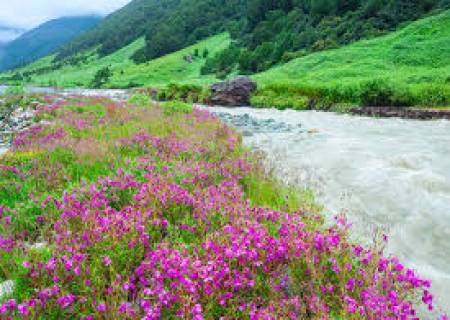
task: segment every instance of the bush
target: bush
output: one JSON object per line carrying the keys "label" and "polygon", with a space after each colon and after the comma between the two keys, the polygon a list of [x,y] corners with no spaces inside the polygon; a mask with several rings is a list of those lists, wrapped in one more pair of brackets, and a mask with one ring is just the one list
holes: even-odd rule
{"label": "bush", "polygon": [[95,75],[93,81],[92,79],[91,86],[94,88],[100,88],[104,86],[109,80],[109,79],[112,75],[112,72],[110,68],[109,67],[105,67],[100,69],[99,69]]}
{"label": "bush", "polygon": [[138,93],[133,95],[128,99],[128,103],[139,106],[146,106],[150,104],[151,102],[151,101],[150,97],[146,95],[141,93]]}
{"label": "bush", "polygon": [[414,99],[408,89],[401,87],[396,87],[384,81],[380,80],[376,80],[365,83],[361,86],[360,99],[362,106],[396,106],[401,107],[414,105]]}
{"label": "bush", "polygon": [[160,105],[164,110],[165,115],[172,115],[176,113],[191,113],[193,109],[193,108],[192,104],[179,101],[168,101],[164,102],[161,102]]}
{"label": "bush", "polygon": [[169,84],[168,86],[158,91],[157,99],[160,101],[174,100],[178,100],[186,102],[191,102],[195,103],[199,102],[203,102],[205,98],[205,90],[201,86],[191,85],[187,85]]}
{"label": "bush", "polygon": [[292,60],[303,57],[307,55],[307,51],[305,50],[299,50],[301,51],[291,52],[286,52],[282,55],[282,59],[281,59],[283,63],[286,63]]}
{"label": "bush", "polygon": [[338,45],[335,40],[329,39],[322,39],[317,41],[313,44],[311,49],[314,51],[321,51],[329,49],[337,48],[338,46]]}

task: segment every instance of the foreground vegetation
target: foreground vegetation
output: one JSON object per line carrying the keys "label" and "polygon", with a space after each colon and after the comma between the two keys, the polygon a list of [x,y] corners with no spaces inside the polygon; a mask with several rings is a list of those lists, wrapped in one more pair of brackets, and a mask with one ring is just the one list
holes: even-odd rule
{"label": "foreground vegetation", "polygon": [[196,109],[187,104],[169,102],[153,106],[145,96],[136,95],[127,104],[98,98],[63,97],[44,97],[36,115],[36,124],[15,137],[11,151],[0,159],[0,280],[14,279],[16,285],[11,297],[1,296],[0,316],[27,319],[57,319],[66,318],[89,319],[176,319],[243,319],[296,319],[329,317],[339,319],[408,319],[416,317],[415,305],[421,300],[431,311],[433,304],[429,281],[420,279],[414,271],[403,266],[397,259],[383,255],[384,239],[377,239],[369,249],[348,241],[348,226],[344,217],[337,217],[335,225],[325,224],[309,192],[300,192],[279,183],[262,167],[261,158],[243,148],[238,134],[206,111]]}

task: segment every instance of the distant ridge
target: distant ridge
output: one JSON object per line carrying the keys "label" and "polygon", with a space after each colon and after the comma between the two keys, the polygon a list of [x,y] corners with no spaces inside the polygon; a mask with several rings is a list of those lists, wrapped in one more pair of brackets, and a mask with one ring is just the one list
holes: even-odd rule
{"label": "distant ridge", "polygon": [[[52,20],[45,23],[21,35],[16,39],[6,44],[2,50],[3,54],[0,51],[0,70],[7,70],[36,60],[51,53],[74,38],[81,33],[86,31],[96,26],[101,19],[100,17],[92,15],[87,16],[65,17]],[[3,30],[8,33],[8,29],[3,29],[0,27],[0,35]]]}
{"label": "distant ridge", "polygon": [[27,31],[25,30],[20,28],[12,27],[0,24],[0,47],[4,46],[9,42],[15,39],[25,32]]}

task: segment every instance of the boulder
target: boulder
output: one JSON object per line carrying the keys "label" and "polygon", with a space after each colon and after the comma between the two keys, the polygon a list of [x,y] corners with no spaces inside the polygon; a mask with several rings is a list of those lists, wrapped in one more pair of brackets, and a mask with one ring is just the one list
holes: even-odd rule
{"label": "boulder", "polygon": [[257,83],[248,77],[240,76],[234,79],[214,84],[211,88],[212,93],[211,97],[210,102],[215,105],[232,106],[246,106],[250,105],[250,99],[251,93],[257,89]]}

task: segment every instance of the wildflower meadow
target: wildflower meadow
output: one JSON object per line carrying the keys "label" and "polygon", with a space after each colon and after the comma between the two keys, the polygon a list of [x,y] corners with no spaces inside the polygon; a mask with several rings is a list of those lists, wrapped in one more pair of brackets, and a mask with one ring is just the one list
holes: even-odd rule
{"label": "wildflower meadow", "polygon": [[430,291],[431,284],[395,258],[383,253],[386,237],[376,236],[371,246],[363,246],[351,241],[348,236],[350,227],[342,215],[332,224],[323,220],[321,210],[309,193],[282,184],[264,168],[261,156],[242,146],[240,135],[207,111],[176,102],[153,104],[144,96],[134,96],[126,103],[95,97],[42,97],[35,115],[35,124],[15,136],[10,151],[0,158],[0,282],[13,280],[13,291],[0,297],[0,319],[378,319],[418,319],[417,306],[422,305],[433,311],[433,297]]}

